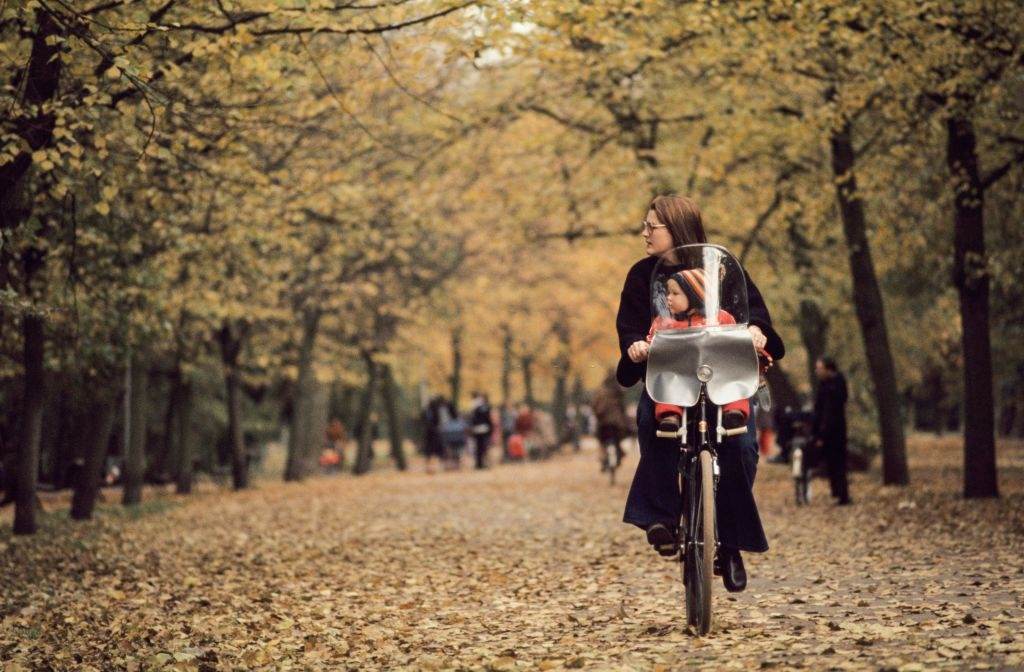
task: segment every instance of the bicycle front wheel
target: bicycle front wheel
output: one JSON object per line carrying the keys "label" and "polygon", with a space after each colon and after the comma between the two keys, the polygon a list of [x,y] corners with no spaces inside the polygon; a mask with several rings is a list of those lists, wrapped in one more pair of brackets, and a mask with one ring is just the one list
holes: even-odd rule
{"label": "bicycle front wheel", "polygon": [[712,623],[712,591],[714,559],[716,550],[714,489],[712,458],[710,451],[701,451],[689,484],[695,489],[691,498],[693,518],[691,525],[692,536],[687,546],[683,570],[685,574],[687,621],[697,634],[704,635],[710,631]]}

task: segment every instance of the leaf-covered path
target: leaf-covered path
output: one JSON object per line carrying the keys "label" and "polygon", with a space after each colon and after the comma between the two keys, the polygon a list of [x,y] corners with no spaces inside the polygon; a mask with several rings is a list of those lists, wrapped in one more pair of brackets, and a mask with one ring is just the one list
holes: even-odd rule
{"label": "leaf-covered path", "polygon": [[751,586],[739,596],[717,592],[713,635],[697,640],[684,630],[676,563],[661,561],[646,547],[640,532],[619,523],[626,486],[608,487],[591,451],[546,462],[433,475],[381,472],[358,479],[346,476],[293,484],[263,483],[251,492],[203,495],[133,518],[104,513],[98,521],[76,526],[53,515],[44,532],[28,540],[1,535],[0,658],[12,669],[401,669],[676,669],[681,667],[851,669],[1001,669],[1024,666],[1024,453],[1018,445],[1001,448],[1003,500],[978,502],[959,500],[956,444],[916,441],[912,446],[912,489],[881,489],[874,473],[853,477],[854,507],[834,509],[821,498],[801,510],[792,505],[785,468],[761,464],[757,490],[772,549],[763,556],[746,556]]}

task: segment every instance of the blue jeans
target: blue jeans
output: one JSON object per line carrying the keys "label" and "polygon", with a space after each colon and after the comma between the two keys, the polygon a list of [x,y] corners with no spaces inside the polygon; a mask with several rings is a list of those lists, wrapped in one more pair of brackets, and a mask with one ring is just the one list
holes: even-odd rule
{"label": "blue jeans", "polygon": [[[638,404],[637,417],[640,458],[627,499],[623,521],[645,529],[653,523],[661,523],[672,529],[677,525],[681,514],[682,500],[678,479],[679,450],[673,442],[657,439],[653,402],[644,389]],[[761,552],[769,550],[752,491],[759,460],[752,414],[747,433],[725,439],[718,453],[720,479],[716,499],[719,540],[724,545],[744,551]]]}

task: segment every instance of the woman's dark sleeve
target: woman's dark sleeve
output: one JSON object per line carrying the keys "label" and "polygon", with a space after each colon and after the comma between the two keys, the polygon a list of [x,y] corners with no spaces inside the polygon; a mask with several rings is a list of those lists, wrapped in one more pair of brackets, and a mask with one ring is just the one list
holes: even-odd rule
{"label": "woman's dark sleeve", "polygon": [[646,362],[633,363],[626,352],[632,343],[645,340],[650,324],[650,300],[648,295],[647,284],[642,265],[638,264],[633,266],[627,275],[620,298],[620,302],[616,320],[616,325],[620,348],[620,358],[616,371],[617,382],[624,387],[630,387],[637,383],[645,374]]}
{"label": "woman's dark sleeve", "polygon": [[781,360],[785,354],[785,347],[781,338],[772,326],[770,314],[761,294],[749,275],[744,271],[746,275],[747,291],[749,314],[749,324],[758,326],[768,339],[765,348],[774,360]]}

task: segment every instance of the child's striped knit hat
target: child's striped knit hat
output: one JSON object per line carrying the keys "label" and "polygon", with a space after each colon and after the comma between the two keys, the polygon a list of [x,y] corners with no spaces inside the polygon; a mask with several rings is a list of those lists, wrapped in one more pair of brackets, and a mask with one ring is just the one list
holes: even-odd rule
{"label": "child's striped knit hat", "polygon": [[690,308],[703,312],[705,305],[705,275],[703,269],[687,269],[673,274],[670,278],[676,281],[687,296],[690,303]]}

